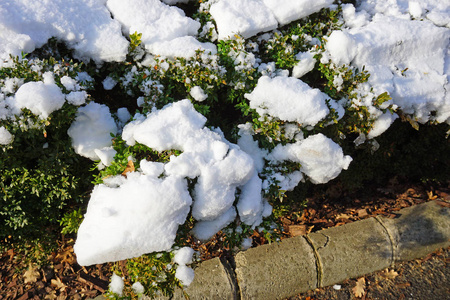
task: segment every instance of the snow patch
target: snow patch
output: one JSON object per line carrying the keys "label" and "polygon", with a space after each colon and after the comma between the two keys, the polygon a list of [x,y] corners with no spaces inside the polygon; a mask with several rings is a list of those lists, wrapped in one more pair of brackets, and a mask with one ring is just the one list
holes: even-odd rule
{"label": "snow patch", "polygon": [[106,147],[110,147],[112,143],[110,134],[117,134],[117,127],[110,113],[109,109],[106,105],[102,105],[92,102],[78,109],[76,118],[68,130],[68,134],[72,140],[72,144],[77,154],[95,160],[101,159],[95,151],[97,149],[102,149]]}
{"label": "snow patch", "polygon": [[267,76],[262,76],[258,81],[256,88],[249,94],[244,95],[250,102],[250,107],[256,110],[260,116],[269,115],[285,121],[301,123],[304,126],[313,126],[326,117],[329,112],[326,102],[328,96],[319,90],[311,88],[305,83],[298,79],[290,77],[279,77],[271,78]]}
{"label": "snow patch", "polygon": [[74,49],[76,57],[83,60],[93,59],[97,62],[106,61],[123,61],[126,56],[129,42],[122,36],[120,24],[112,19],[109,12],[101,1],[83,0],[62,0],[46,1],[45,6],[41,1],[23,0],[2,0],[0,4],[0,59],[6,59],[9,53],[20,56],[22,51],[29,52],[44,45],[51,37],[55,37],[66,42],[69,47]]}
{"label": "snow patch", "polygon": [[80,265],[90,265],[136,257],[140,256],[146,253],[162,251],[169,251],[174,242],[178,226],[184,223],[190,208],[192,200],[187,189],[186,180],[176,176],[169,176],[163,179],[156,178],[150,175],[145,175],[135,172],[127,173],[127,178],[117,187],[109,187],[103,184],[95,186],[90,199],[85,217],[78,231],[77,241],[74,246],[74,250],[77,256],[77,260]]}

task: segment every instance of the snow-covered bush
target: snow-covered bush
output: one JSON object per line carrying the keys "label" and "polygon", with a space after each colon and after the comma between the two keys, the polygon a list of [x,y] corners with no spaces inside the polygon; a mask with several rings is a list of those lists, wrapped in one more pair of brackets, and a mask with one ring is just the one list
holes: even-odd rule
{"label": "snow-covered bush", "polygon": [[[79,22],[69,20],[66,34],[54,30],[65,26],[57,16],[67,11],[61,0],[51,7],[57,11],[44,21],[46,31],[74,50],[73,57],[84,61],[86,65],[64,60],[10,59],[0,62],[0,142],[4,152],[2,170],[19,180],[26,169],[14,169],[17,160],[31,164],[35,159],[18,153],[25,148],[42,158],[68,156],[68,166],[79,167],[80,156],[95,161],[94,187],[74,248],[80,264],[87,265],[127,259],[128,278],[118,268],[111,284],[111,297],[145,294],[171,294],[170,283],[187,286],[192,280],[191,260],[182,259],[180,247],[193,246],[196,240],[206,241],[222,230],[228,247],[249,248],[252,230],[259,230],[270,236],[272,208],[284,200],[288,192],[303,184],[326,184],[351,167],[360,150],[372,153],[379,145],[377,141],[399,116],[417,127],[421,124],[449,124],[448,75],[449,68],[448,39],[450,35],[444,7],[431,0],[405,8],[404,1],[360,1],[358,7],[338,1],[212,0],[207,1],[109,0],[102,4],[93,4],[89,1],[67,2],[67,8],[83,10],[88,17],[94,9],[99,15],[97,21],[73,33]],[[31,51],[49,37],[38,36],[30,27],[0,22],[0,28],[6,27],[7,43],[0,42],[0,51],[16,54],[20,50]],[[26,224],[22,207],[10,200],[6,209],[17,226]],[[84,179],[79,175],[70,180],[61,175],[45,188],[57,191],[57,185]],[[71,224],[79,213],[68,213],[61,223]],[[38,164],[39,172],[55,162]],[[14,31],[22,38],[11,43]],[[395,10],[388,9],[388,2],[396,2]],[[46,51],[43,47],[34,53],[37,57]],[[22,157],[10,161],[10,152]],[[25,196],[16,183],[15,193]],[[70,193],[59,192],[62,201]],[[28,1],[13,2],[18,7]],[[15,14],[7,11],[7,21]],[[110,42],[119,35],[118,43]],[[40,23],[33,16],[32,23]]]}
{"label": "snow-covered bush", "polygon": [[41,236],[43,228],[57,225],[63,211],[69,204],[73,205],[82,201],[82,197],[89,185],[89,163],[74,152],[67,131],[74,119],[78,107],[89,99],[86,89],[91,87],[90,77],[81,70],[81,65],[72,61],[50,59],[28,59],[24,57],[12,57],[2,62],[0,70],[0,126],[1,130],[0,181],[1,188],[0,219],[2,224],[0,232],[0,236],[8,236],[15,232],[15,237]]}

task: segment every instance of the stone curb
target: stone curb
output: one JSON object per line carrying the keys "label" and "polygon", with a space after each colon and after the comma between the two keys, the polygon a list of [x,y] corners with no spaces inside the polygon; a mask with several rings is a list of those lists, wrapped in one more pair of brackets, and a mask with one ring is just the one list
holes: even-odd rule
{"label": "stone curb", "polygon": [[[281,299],[313,289],[338,283],[348,278],[354,278],[386,268],[401,260],[410,260],[422,257],[438,249],[450,246],[450,208],[441,201],[431,201],[426,203],[403,209],[395,213],[396,217],[391,219],[378,216],[305,235],[283,240],[278,243],[256,247],[237,254],[231,263],[217,258],[202,263],[196,270],[196,275],[192,284],[184,290],[192,300],[197,299]],[[172,299],[185,299],[182,291],[178,290]]]}

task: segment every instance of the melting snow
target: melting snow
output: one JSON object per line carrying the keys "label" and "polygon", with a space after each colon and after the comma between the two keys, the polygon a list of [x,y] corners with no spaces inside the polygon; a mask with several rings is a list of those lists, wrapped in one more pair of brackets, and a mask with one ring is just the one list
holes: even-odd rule
{"label": "melting snow", "polygon": [[318,89],[314,89],[302,81],[298,79],[290,77],[280,77],[271,78],[267,76],[262,76],[258,81],[256,88],[249,94],[244,95],[250,102],[250,107],[255,109],[260,116],[269,115],[285,121],[301,123],[304,126],[312,125],[313,126],[326,117],[329,111],[325,100],[330,98]]}
{"label": "melting snow", "polygon": [[91,58],[98,62],[105,61],[124,61],[128,48],[128,42],[121,33],[120,23],[112,19],[109,12],[101,1],[85,0],[59,0],[47,1],[25,0],[1,0],[0,5],[0,59],[6,59],[9,53],[21,56],[21,51],[30,52],[46,43],[51,37],[55,37],[66,42],[68,46],[74,49],[77,57],[86,60]]}
{"label": "melting snow", "polygon": [[72,145],[77,153],[82,156],[95,160],[101,159],[100,158],[96,151],[112,145],[110,133],[116,134],[118,129],[116,124],[110,113],[109,109],[106,105],[102,105],[92,102],[84,106],[79,108],[75,120],[69,128],[68,133],[72,140]]}
{"label": "melting snow", "polygon": [[187,180],[177,176],[171,176],[161,179],[148,175],[144,175],[137,172],[127,173],[127,178],[117,187],[110,187],[104,184],[94,187],[85,217],[78,231],[78,237],[73,249],[77,255],[77,261],[82,265],[89,265],[121,260],[140,256],[146,253],[170,250],[174,242],[178,226],[184,223],[190,208],[192,200],[187,189]]}

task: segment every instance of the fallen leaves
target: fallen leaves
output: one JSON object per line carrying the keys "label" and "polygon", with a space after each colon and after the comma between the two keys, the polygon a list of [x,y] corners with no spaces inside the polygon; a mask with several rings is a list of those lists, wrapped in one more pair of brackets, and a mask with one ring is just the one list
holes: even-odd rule
{"label": "fallen leaves", "polygon": [[350,219],[350,216],[347,214],[340,213],[340,215],[339,213],[336,217],[336,220],[342,219],[346,219],[346,220]]}
{"label": "fallen leaves", "polygon": [[51,281],[51,285],[57,289],[61,291],[64,291],[65,290],[67,286],[62,282],[60,278],[57,277],[56,279],[52,279]]}
{"label": "fallen leaves", "polygon": [[125,169],[122,173],[123,176],[127,176],[125,175],[130,172],[134,172],[135,170],[134,164],[132,160],[129,160],[127,165]]}
{"label": "fallen leaves", "polygon": [[356,281],[356,285],[355,286],[352,290],[352,291],[355,296],[355,297],[360,298],[365,295],[365,279],[363,276]]}
{"label": "fallen leaves", "polygon": [[73,252],[73,248],[72,246],[68,246],[63,250],[59,252],[58,253],[55,258],[56,260],[62,262],[60,263],[65,263],[70,264],[70,265],[75,263],[76,259]]}
{"label": "fallen leaves", "polygon": [[427,191],[428,200],[434,200],[438,198],[438,195],[436,195],[432,192],[434,191]]}
{"label": "fallen leaves", "polygon": [[38,268],[30,263],[28,268],[25,272],[23,276],[24,278],[24,282],[25,284],[29,283],[33,283],[37,281],[37,280],[40,276],[40,274],[37,270]]}
{"label": "fallen leaves", "polygon": [[314,226],[300,225],[289,225],[288,227],[287,225],[289,235],[293,237],[302,235],[309,234]]}
{"label": "fallen leaves", "polygon": [[397,273],[399,272],[397,272],[392,269],[392,270],[387,269],[385,270],[380,274],[384,277],[391,280],[395,279],[399,274]]}
{"label": "fallen leaves", "polygon": [[360,209],[356,211],[358,212],[357,213],[359,218],[363,218],[369,215],[368,214],[368,213],[366,209]]}

